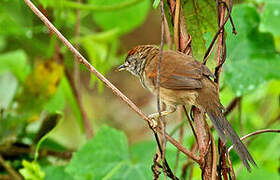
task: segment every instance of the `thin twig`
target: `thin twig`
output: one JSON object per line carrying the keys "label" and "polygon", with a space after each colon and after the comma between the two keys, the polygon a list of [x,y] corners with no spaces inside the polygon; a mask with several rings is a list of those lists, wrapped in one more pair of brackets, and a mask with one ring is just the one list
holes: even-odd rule
{"label": "thin twig", "polygon": [[239,103],[241,99],[241,97],[236,97],[232,100],[231,101],[227,106],[225,109],[224,114],[223,112],[224,116],[226,116],[231,112],[234,110],[234,109]]}
{"label": "thin twig", "polygon": [[17,173],[4,159],[0,153],[0,165],[2,165],[11,176],[16,180],[21,180],[23,179],[20,174]]}
{"label": "thin twig", "polygon": [[213,157],[212,153],[213,153],[211,146],[209,146],[212,142],[211,143],[210,131],[207,123],[205,118],[205,114],[195,107],[193,110],[194,123],[196,128],[197,137],[197,141],[200,153],[200,167],[202,171],[202,178],[206,180],[211,179],[212,174],[211,170],[212,170]]}
{"label": "thin twig", "polygon": [[[216,1],[218,20],[219,30],[220,28],[217,47],[217,64],[215,72],[215,81],[217,84],[217,91],[219,95],[220,88],[219,79],[222,66],[226,59],[226,48],[225,37],[224,22],[227,22],[228,19],[225,19],[226,6],[227,5],[219,2],[221,1],[217,0]],[[220,149],[220,153],[219,168],[220,172],[221,172],[224,179],[224,180],[228,180],[228,175],[227,177],[228,172],[227,169],[228,171],[226,160],[226,148],[224,144],[219,137],[218,145]],[[230,12],[228,12],[228,17],[230,16]]]}
{"label": "thin twig", "polygon": [[212,154],[213,158],[211,159],[213,159],[212,168],[212,172],[211,179],[215,179],[213,180],[217,179],[217,151],[214,138],[212,133],[209,132],[209,133],[211,137],[211,141],[212,149],[213,153],[212,151],[213,156]]}
{"label": "thin twig", "polygon": [[[198,141],[197,141],[199,149],[200,149],[200,157],[199,164],[202,171],[202,177],[205,179],[209,179],[211,178],[212,160],[211,158],[212,150],[208,153],[209,141],[210,140],[209,133],[209,129],[207,123],[206,124],[204,113],[195,108],[193,109],[195,109],[194,113],[195,121],[197,136]],[[191,55],[192,52],[191,47],[191,36],[188,34],[187,29],[185,23],[185,19],[183,13],[180,13],[179,36],[179,46],[178,50],[189,55]],[[177,22],[175,22],[175,14],[172,12],[175,12],[177,7],[178,1],[170,0],[168,0],[168,3],[173,22],[175,28],[175,26]],[[180,7],[180,11],[182,12],[182,7]],[[205,162],[204,156],[205,155],[206,160]]]}
{"label": "thin twig", "polygon": [[[49,29],[50,30],[61,40],[78,59],[81,63],[85,65],[89,71],[95,74],[107,87],[111,89],[114,94],[116,95],[124,102],[133,110],[144,120],[148,123],[149,127],[152,127],[153,123],[133,102],[129,99],[99,72],[76,50],[73,46],[49,21],[36,7],[30,0],[24,0],[25,2],[30,8],[45,24]],[[199,160],[194,153],[193,153],[188,150],[177,141],[166,133],[164,134],[167,140],[182,152],[192,159],[196,162],[197,162],[198,164]],[[160,128],[156,128],[157,132],[161,133],[161,132]]]}
{"label": "thin twig", "polygon": [[73,94],[77,102],[77,104],[81,113],[82,118],[85,130],[86,138],[89,139],[92,137],[93,137],[94,134],[91,123],[87,115],[84,107],[82,103],[81,94],[80,94],[78,89],[76,85],[75,84],[73,77],[72,78],[71,74],[67,68],[65,71],[65,73],[70,85],[73,92]]}
{"label": "thin twig", "polygon": [[[180,49],[180,17],[181,11],[180,13],[181,7],[181,0],[176,0],[175,4],[175,8],[174,21],[174,43],[177,51],[181,50]],[[179,141],[182,145],[183,137],[183,121],[182,112],[182,108],[178,108],[178,116],[181,123],[182,121],[182,126],[180,127],[179,136]],[[177,151],[175,165],[174,170],[175,174],[178,166],[179,161],[180,153],[181,152]]]}
{"label": "thin twig", "polygon": [[[79,63],[78,59],[75,59],[74,63],[73,72],[74,82],[77,88],[78,87],[79,87],[80,72],[79,71]],[[74,36],[76,39],[79,38],[80,34],[80,11],[78,8],[76,11],[76,18],[75,31]],[[77,41],[75,44],[75,47],[78,51],[79,49],[79,44]],[[81,0],[77,0],[78,3],[81,3]],[[73,57],[76,58],[78,57]]]}
{"label": "thin twig", "polygon": [[177,50],[180,50],[180,37],[179,30],[180,26],[179,26],[180,21],[179,16],[180,18],[181,1],[182,0],[176,0],[175,10],[174,21],[174,40],[175,46]]}
{"label": "thin twig", "polygon": [[[279,122],[280,120],[280,113],[275,119],[271,120],[266,124],[265,128],[267,128],[274,124],[275,122]],[[279,113],[280,111],[280,110],[278,111]]]}
{"label": "thin twig", "polygon": [[[181,179],[186,179],[186,174],[189,167],[191,168],[194,164],[193,161],[188,160],[190,159],[186,159],[186,161],[184,165],[182,166],[182,170]],[[198,149],[198,146],[196,142],[195,141],[192,145],[191,150],[193,153],[196,153]],[[190,176],[188,177],[191,177],[191,173],[190,171]]]}
{"label": "thin twig", "polygon": [[168,22],[166,18],[166,16],[164,16],[164,22],[165,36],[166,43],[169,50],[172,48],[172,38],[168,24]]}
{"label": "thin twig", "polygon": [[183,110],[184,110],[186,116],[191,128],[193,133],[197,143],[197,140],[198,142],[197,135],[193,126],[192,121],[191,121],[186,108],[187,107],[183,106]]}
{"label": "thin twig", "polygon": [[5,175],[0,175],[0,180],[14,180],[12,176],[11,175],[7,175],[3,174]]}
{"label": "thin twig", "polygon": [[219,168],[222,173],[222,175],[224,179],[224,180],[228,180],[228,178],[227,173],[228,175],[227,169],[228,171],[226,160],[226,147],[224,143],[219,139],[219,143],[218,143],[219,145],[220,153]]}
{"label": "thin twig", "polygon": [[[183,13],[179,13],[179,48],[176,50],[182,51],[180,52],[186,53],[189,55],[191,55],[192,52],[191,47],[191,37],[188,33],[185,23],[185,18]],[[178,3],[177,1],[173,0],[167,0],[168,5],[169,7],[169,11],[172,18],[171,21],[173,24],[174,27],[175,25],[175,17],[176,3]],[[179,12],[183,12],[182,7],[181,5],[180,8]],[[175,40],[174,41],[175,43]]]}
{"label": "thin twig", "polygon": [[[160,173],[161,173],[159,169],[162,168],[162,167],[159,162],[160,158],[161,160],[159,153],[161,152],[157,152],[154,156],[153,159],[153,164],[151,168],[153,173],[153,178],[154,176],[153,180],[158,180],[159,178]],[[158,151],[158,147],[157,150]]]}
{"label": "thin twig", "polygon": [[226,154],[228,162],[230,168],[229,169],[231,173],[231,176],[233,180],[236,180],[236,178],[232,163],[230,158],[229,153],[230,152],[226,151]]}
{"label": "thin twig", "polygon": [[[71,86],[74,93],[74,96],[76,100],[81,113],[82,118],[84,126],[86,138],[89,139],[94,136],[94,133],[92,125],[88,117],[85,109],[82,102],[81,92],[79,86],[80,88],[80,79],[79,62],[76,56],[73,58],[75,58],[73,70],[73,81],[70,74],[68,70],[66,70],[68,75],[69,76],[67,76]],[[75,38],[79,38],[80,34],[80,11],[78,8],[76,12],[76,17],[75,32],[74,34]],[[78,51],[79,50],[79,42],[75,43],[75,47]],[[81,0],[77,0],[78,3],[81,3]]]}
{"label": "thin twig", "polygon": [[187,161],[182,167],[182,172],[181,179],[186,179],[186,176],[188,168],[190,167],[193,162]]}
{"label": "thin twig", "polygon": [[[231,18],[231,16],[232,5],[231,6],[231,7],[228,7],[226,3],[221,2],[221,4],[223,3],[226,7],[226,8],[228,11],[228,13],[222,24],[220,24],[219,28],[211,42],[207,50],[203,59],[203,64],[206,64],[208,58],[211,54],[213,46],[215,43],[217,39],[225,25],[229,18]],[[233,33],[236,34],[237,34],[235,28],[235,27],[232,20],[231,19],[233,29]],[[231,2],[230,4],[231,4],[233,3]],[[231,1],[232,1],[233,0],[229,0]],[[218,2],[217,4],[219,4]]]}
{"label": "thin twig", "polygon": [[183,153],[199,164],[200,163],[199,158],[195,155],[196,154],[188,150],[181,144],[173,138],[170,136],[166,136],[166,139],[169,141],[175,146]]}
{"label": "thin twig", "polygon": [[[182,108],[181,106],[178,108],[177,109],[178,112],[177,113],[178,119],[180,123],[181,124],[182,124],[179,129],[179,143],[183,144],[184,128],[184,120],[182,114]],[[176,172],[176,171],[178,167],[179,162],[180,152],[181,151],[177,150],[175,163],[174,170],[175,174]]]}
{"label": "thin twig", "polygon": [[215,79],[217,83],[217,89],[219,94],[219,76],[221,71],[221,67],[224,62],[226,57],[224,51],[225,53],[226,48],[224,32],[224,28],[223,25],[226,20],[224,19],[225,13],[226,8],[225,7],[223,3],[217,2],[220,0],[216,0],[217,4],[218,15],[219,19],[219,27],[223,27],[220,31],[218,42],[217,53],[217,67],[218,67],[215,74]]}
{"label": "thin twig", "polygon": [[[260,134],[265,133],[280,133],[280,130],[276,129],[262,129],[264,130],[259,130],[248,134],[240,138],[242,140],[244,140],[248,138],[249,137]],[[229,152],[233,149],[233,145],[228,148],[228,152]]]}
{"label": "thin twig", "polygon": [[[161,20],[161,40],[159,57],[159,61],[157,67],[157,77],[156,81],[157,97],[157,109],[159,114],[159,118],[161,127],[161,130],[162,134],[165,134],[165,125],[163,121],[163,119],[161,115],[161,110],[160,93],[160,89],[159,85],[160,81],[160,70],[161,66],[163,49],[164,43],[164,32],[165,34],[164,25],[164,16],[163,0],[160,1]],[[165,159],[166,147],[166,140],[165,136],[162,136],[161,140],[161,144],[162,148],[161,157],[163,164],[163,170],[165,178],[167,180],[166,167],[164,163]]]}
{"label": "thin twig", "polygon": [[[1,154],[5,157],[12,158],[20,156],[25,155],[32,153],[34,153],[34,148],[31,146],[21,144],[21,146],[17,145],[13,145],[7,149],[0,149],[0,154]],[[70,151],[61,152],[59,151],[55,151],[47,149],[40,149],[39,152],[39,157],[53,156],[54,157],[58,158],[67,159],[65,160],[71,159],[72,155],[72,152]]]}
{"label": "thin twig", "polygon": [[239,123],[238,121],[239,125],[240,133],[242,136],[244,134],[244,130],[242,120],[242,98],[241,98],[238,104],[238,117],[239,115],[238,119],[239,117]]}

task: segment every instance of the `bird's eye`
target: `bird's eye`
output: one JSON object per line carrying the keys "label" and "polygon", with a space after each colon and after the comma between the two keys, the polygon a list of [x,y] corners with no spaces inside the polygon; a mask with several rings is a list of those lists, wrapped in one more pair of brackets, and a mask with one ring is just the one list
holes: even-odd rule
{"label": "bird's eye", "polygon": [[130,63],[127,61],[123,64],[127,67],[128,67]]}
{"label": "bird's eye", "polygon": [[131,59],[129,57],[126,62],[128,64],[130,64],[131,63]]}

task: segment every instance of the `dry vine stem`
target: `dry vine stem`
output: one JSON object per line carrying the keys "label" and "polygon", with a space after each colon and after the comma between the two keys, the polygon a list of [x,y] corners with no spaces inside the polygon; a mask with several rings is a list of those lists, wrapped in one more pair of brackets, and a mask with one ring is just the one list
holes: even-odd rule
{"label": "dry vine stem", "polygon": [[[226,51],[225,36],[223,23],[227,21],[224,19],[225,15],[225,9],[226,11],[225,5],[218,0],[216,0],[217,11],[218,17],[218,23],[220,31],[219,33],[217,45],[217,67],[215,73],[215,81],[217,84],[217,88],[218,94],[220,90],[219,85],[220,74],[222,65],[225,61],[226,57]],[[228,172],[227,169],[225,145],[219,138],[218,144],[220,151],[219,169],[218,174],[219,178],[221,178],[220,176],[222,175],[224,179],[224,180],[228,180],[228,175],[227,177]]]}
{"label": "dry vine stem", "polygon": [[[208,125],[206,121],[204,113],[198,109],[194,107],[193,116],[196,131],[193,130],[195,136],[196,133],[197,138],[198,148],[200,152],[200,159],[199,164],[202,171],[202,178],[206,180],[216,178],[216,171],[214,163],[215,163],[215,157],[213,154],[215,146],[208,145],[213,144],[211,136]],[[191,55],[192,51],[191,46],[191,37],[188,33],[186,25],[184,16],[182,12],[182,8],[181,4],[179,0],[168,0],[169,8],[170,13],[174,27],[174,40],[176,47],[176,49],[187,54]],[[191,127],[193,125],[190,123]]]}
{"label": "dry vine stem", "polygon": [[[81,63],[85,65],[89,71],[95,74],[106,86],[112,90],[114,94],[115,94],[119,97],[144,120],[148,123],[150,127],[153,123],[138,107],[119,90],[109,81],[90,64],[73,46],[53,25],[36,7],[30,0],[24,0],[25,2],[30,8],[45,24],[49,29],[51,31],[62,41],[77,58],[80,62]],[[189,157],[193,160],[198,163],[199,159],[195,154],[188,150],[181,144],[173,138],[166,133],[164,135],[167,140],[171,143],[178,149]],[[161,134],[162,134],[161,130],[162,129],[158,128],[155,130]]]}
{"label": "dry vine stem", "polygon": [[[160,91],[159,85],[160,79],[160,69],[161,65],[163,48],[164,44],[164,33],[165,35],[164,21],[165,17],[163,4],[163,0],[160,0],[161,21],[161,41],[159,58],[159,62],[157,68],[156,88],[157,90],[157,109],[159,114],[159,118],[161,130],[161,134],[165,134],[166,132],[165,128],[166,128],[165,118],[161,116],[161,112]],[[177,179],[176,178],[173,173],[170,169],[165,157],[166,153],[166,139],[164,135],[162,135],[161,138],[161,143],[158,144],[159,148],[161,149],[160,153],[161,153],[162,166],[164,174],[164,178],[167,179],[167,172],[168,170],[171,175],[170,177],[173,179]]]}
{"label": "dry vine stem", "polygon": [[[246,135],[240,138],[242,140],[244,140],[248,138],[249,137],[260,134],[265,133],[280,133],[280,130],[278,129],[262,129],[264,130],[259,130]],[[228,147],[228,152],[230,152],[233,148],[233,147],[232,145],[229,149]]]}

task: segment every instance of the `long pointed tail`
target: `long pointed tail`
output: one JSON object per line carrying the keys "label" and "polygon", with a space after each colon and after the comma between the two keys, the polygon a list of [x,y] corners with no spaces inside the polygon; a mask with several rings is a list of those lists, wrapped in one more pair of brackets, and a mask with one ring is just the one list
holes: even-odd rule
{"label": "long pointed tail", "polygon": [[207,115],[208,115],[212,122],[218,134],[224,143],[227,141],[227,137],[229,137],[232,143],[234,148],[245,166],[248,170],[250,173],[251,169],[251,168],[249,164],[249,161],[252,165],[257,166],[255,162],[245,146],[240,139],[237,134],[234,130],[230,124],[226,119],[223,114],[221,110],[218,108],[214,110],[210,110],[214,108],[213,107],[210,109],[206,110]]}

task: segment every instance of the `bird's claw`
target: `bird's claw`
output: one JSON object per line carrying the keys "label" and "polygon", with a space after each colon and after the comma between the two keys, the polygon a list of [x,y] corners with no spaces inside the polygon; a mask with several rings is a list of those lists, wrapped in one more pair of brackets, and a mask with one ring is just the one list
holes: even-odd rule
{"label": "bird's claw", "polygon": [[158,126],[157,119],[158,121],[158,116],[154,114],[152,114],[148,116],[149,120],[150,118],[152,123],[150,124],[153,129],[154,129]]}

